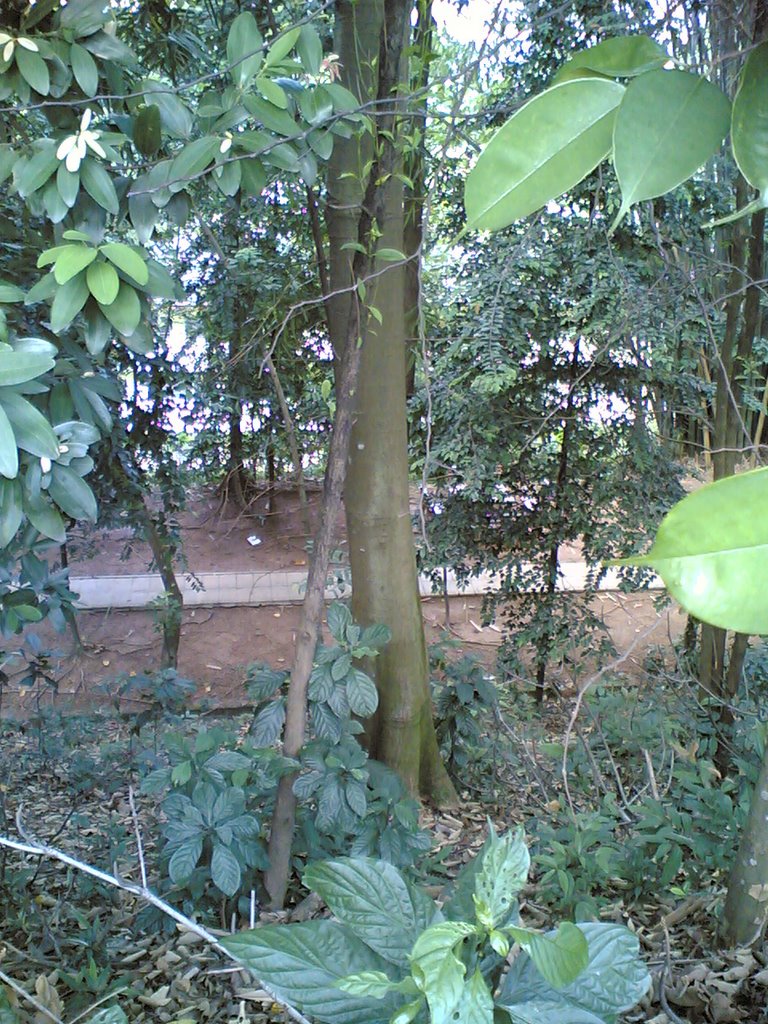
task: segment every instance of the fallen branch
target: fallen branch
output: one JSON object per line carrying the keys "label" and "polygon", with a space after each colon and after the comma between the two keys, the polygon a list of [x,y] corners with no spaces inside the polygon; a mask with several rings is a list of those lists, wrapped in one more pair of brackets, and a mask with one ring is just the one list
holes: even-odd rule
{"label": "fallen branch", "polygon": [[[58,861],[113,887],[127,892],[159,909],[183,928],[197,935],[229,960],[238,963],[230,952],[221,944],[214,934],[176,909],[143,884],[137,884],[89,865],[59,849],[34,840],[22,842],[0,835],[0,846],[32,856],[45,857]],[[281,1006],[289,1017],[298,1024],[310,1024],[309,1020],[259,979],[253,975],[259,986],[269,998]],[[21,835],[25,834],[17,814],[17,826]],[[57,1020],[49,1011],[43,1010],[50,1018]],[[25,992],[25,998],[32,998]],[[247,970],[240,964],[240,969]]]}

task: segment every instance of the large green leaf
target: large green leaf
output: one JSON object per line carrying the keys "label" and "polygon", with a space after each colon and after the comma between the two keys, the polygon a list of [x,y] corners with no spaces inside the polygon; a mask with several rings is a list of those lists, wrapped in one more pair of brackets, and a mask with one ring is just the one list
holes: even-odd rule
{"label": "large green leaf", "polygon": [[327,920],[314,920],[306,923],[290,925],[270,925],[223,938],[222,943],[233,957],[252,970],[255,977],[269,985],[279,996],[314,1019],[332,1024],[385,1024],[400,1001],[396,995],[390,995],[381,1000],[345,993],[337,984],[347,976],[368,971],[386,971],[387,964],[366,946],[357,940],[351,930],[341,924]]}
{"label": "large green leaf", "polygon": [[45,61],[38,52],[30,51],[20,46],[16,46],[15,53],[17,66],[22,76],[33,89],[43,95],[48,95],[50,88],[50,77],[47,65]]}
{"label": "large green leaf", "polygon": [[290,113],[261,97],[254,94],[250,94],[244,97],[243,102],[246,108],[265,128],[287,137],[295,137],[299,132],[299,127]]}
{"label": "large green leaf", "polygon": [[562,922],[554,933],[544,934],[520,927],[512,927],[508,929],[510,936],[524,949],[547,982],[556,989],[560,989],[573,982],[586,967],[589,961],[588,946],[585,936],[577,926],[569,922]]}
{"label": "large green leaf", "polygon": [[553,80],[554,85],[593,72],[613,78],[633,77],[663,66],[670,58],[665,49],[646,35],[629,35],[608,39],[577,53],[564,64]]}
{"label": "large green leaf", "polygon": [[186,146],[173,161],[170,171],[170,187],[175,191],[182,189],[188,181],[197,177],[205,170],[218,153],[222,142],[217,138],[208,136],[196,140]]}
{"label": "large green leaf", "polygon": [[18,447],[41,458],[45,457],[54,460],[59,456],[59,444],[51,426],[43,414],[28,401],[10,389],[2,388],[0,392],[0,402],[12,426]]}
{"label": "large green leaf", "polygon": [[741,73],[738,91],[733,103],[731,135],[733,154],[739,169],[750,184],[762,193],[768,192],[768,41],[764,41],[749,53]]}
{"label": "large green leaf", "polygon": [[[129,194],[128,201],[130,218],[139,240],[143,245],[150,240],[156,223],[159,217],[159,209],[148,192],[139,192],[135,194]],[[141,187],[140,182],[136,182],[136,188]]]}
{"label": "large green leaf", "polygon": [[95,523],[98,514],[96,500],[90,487],[78,474],[68,467],[54,464],[51,473],[51,479],[48,489],[51,497],[59,508],[74,520],[86,519]]}
{"label": "large green leaf", "polygon": [[108,172],[94,158],[87,158],[80,164],[80,176],[83,187],[99,206],[108,212],[116,215],[119,211],[119,203],[113,182]]}
{"label": "large green leaf", "polygon": [[659,527],[653,545],[646,554],[619,560],[612,564],[650,566],[658,572],[670,592],[688,612],[707,623],[747,634],[768,634],[768,601],[764,582],[768,575],[768,517],[764,514],[768,504],[768,467],[726,478],[691,493],[671,509]]}
{"label": "large green leaf", "polygon": [[76,43],[72,43],[70,50],[70,59],[74,76],[83,93],[90,98],[95,97],[98,91],[99,79],[98,67],[91,54],[83,47]]}
{"label": "large green leaf", "polygon": [[50,326],[53,333],[60,333],[69,325],[82,308],[90,295],[86,281],[85,275],[78,275],[59,287],[56,291],[51,308]]}
{"label": "large green leaf", "polygon": [[[18,474],[18,456],[17,445],[14,432],[8,416],[0,404],[0,475],[12,481]],[[4,486],[1,481],[0,485]]]}
{"label": "large green leaf", "polygon": [[630,81],[616,118],[613,143],[615,168],[622,192],[621,206],[612,226],[612,231],[634,203],[664,194],[686,180],[713,155],[729,130],[730,102],[720,89],[700,76],[685,72],[655,70]]}
{"label": "large green leaf", "polygon": [[59,194],[66,205],[70,208],[75,204],[79,192],[80,184],[80,178],[79,173],[74,173],[69,171],[63,162],[59,164],[56,176],[56,184]]}
{"label": "large green leaf", "polygon": [[42,186],[57,169],[59,164],[56,154],[56,143],[51,140],[46,140],[39,147],[34,155],[28,160],[17,161],[14,167],[14,181],[20,196],[26,198]]}
{"label": "large green leaf", "polygon": [[238,860],[229,848],[218,842],[214,844],[211,865],[211,875],[214,885],[223,893],[228,896],[233,896],[239,888],[241,883],[241,869]]}
{"label": "large green leaf", "polygon": [[38,377],[52,369],[56,359],[46,352],[0,350],[0,387],[23,383]]}
{"label": "large green leaf", "polygon": [[250,11],[242,12],[232,23],[227,37],[227,57],[230,73],[235,85],[241,87],[247,84],[260,68],[263,58],[263,40],[254,16]]}
{"label": "large green leaf", "polygon": [[474,880],[474,895],[478,905],[487,908],[491,919],[489,927],[497,927],[507,921],[514,904],[515,898],[526,883],[530,867],[530,855],[525,842],[522,828],[507,833],[502,837],[497,836],[491,825],[488,840],[478,858],[479,868]]}
{"label": "large green leaf", "polygon": [[187,106],[180,100],[174,87],[153,79],[144,79],[141,86],[145,96],[146,102],[159,107],[163,127],[167,134],[173,138],[186,139],[190,137],[194,123],[192,115]]}
{"label": "large green leaf", "polygon": [[256,78],[255,85],[265,100],[279,108],[286,109],[288,105],[288,101],[286,95],[281,86],[271,79],[265,76],[260,76]]}
{"label": "large green leaf", "polygon": [[147,285],[149,274],[145,256],[124,243],[112,242],[101,245],[99,250],[117,267],[132,278],[140,285]]}
{"label": "large green leaf", "polygon": [[294,27],[281,34],[271,45],[264,61],[265,67],[271,67],[281,62],[291,51],[299,38],[301,31],[301,27]]}
{"label": "large green leaf", "polygon": [[495,1002],[510,1013],[513,1022],[521,1024],[611,1024],[619,1014],[633,1007],[647,992],[650,982],[648,971],[639,956],[639,940],[625,927],[613,924],[586,923],[576,925],[588,942],[588,965],[573,982],[559,990],[552,988],[542,976],[525,952],[512,963]]}
{"label": "large green leaf", "polygon": [[133,137],[134,145],[143,156],[151,157],[157,152],[162,143],[162,122],[160,108],[156,103],[142,106],[134,118],[133,127]]}
{"label": "large green leaf", "polygon": [[101,260],[90,265],[87,272],[86,279],[91,295],[100,303],[108,305],[115,301],[119,292],[120,280],[115,269],[110,263]]}
{"label": "large green leaf", "polygon": [[83,245],[73,244],[59,247],[54,269],[54,277],[58,284],[62,285],[78,274],[92,263],[98,254],[95,248]]}
{"label": "large green leaf", "polygon": [[571,81],[550,88],[525,104],[490,140],[466,179],[465,202],[468,227],[492,230],[502,228],[535,211],[573,186],[593,170],[610,153],[615,115],[625,91],[623,85],[604,79],[591,78]]}
{"label": "large green leaf", "polygon": [[25,508],[26,516],[34,528],[43,535],[59,543],[64,543],[66,539],[66,528],[64,520],[59,512],[50,504],[43,500],[33,504],[28,504]]}
{"label": "large green leaf", "polygon": [[476,932],[475,927],[466,922],[446,921],[432,926],[422,933],[414,946],[411,957],[412,973],[417,984],[428,1000],[431,1024],[448,1024],[457,1020],[455,1013],[463,994],[466,967],[456,949],[469,936]]}
{"label": "large green leaf", "polygon": [[297,52],[305,72],[313,77],[318,75],[323,57],[323,47],[322,42],[313,24],[309,23],[301,26],[300,33],[297,43]]}
{"label": "large green leaf", "polygon": [[[21,523],[23,517],[22,494],[21,485],[17,479],[10,480],[0,480],[0,549],[6,547],[14,537]],[[0,438],[0,459],[2,458],[3,442]],[[0,416],[0,435],[2,432],[2,416]]]}
{"label": "large green leaf", "polygon": [[392,864],[367,858],[342,858],[314,863],[306,869],[303,879],[305,885],[317,892],[339,920],[348,925],[363,942],[391,963],[406,968],[411,951],[419,935],[440,916],[436,905],[427,895],[407,881]]}
{"label": "large green leaf", "polygon": [[494,1014],[493,997],[479,969],[478,968],[468,983],[465,984],[459,1001],[454,1012],[454,1019],[462,1024],[493,1024]]}
{"label": "large green leaf", "polygon": [[134,288],[125,282],[121,282],[117,298],[110,304],[99,303],[99,309],[120,334],[130,336],[135,330],[139,323],[141,316],[140,300]]}

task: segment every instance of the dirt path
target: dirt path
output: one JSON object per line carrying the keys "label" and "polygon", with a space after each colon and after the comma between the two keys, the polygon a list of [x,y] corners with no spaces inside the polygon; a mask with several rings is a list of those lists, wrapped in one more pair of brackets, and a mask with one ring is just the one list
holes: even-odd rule
{"label": "dirt path", "polygon": [[[247,664],[263,660],[278,668],[290,669],[300,611],[297,605],[226,608],[191,608],[184,611],[178,671],[198,683],[198,697],[218,705],[235,706],[245,703],[244,677]],[[187,567],[194,571],[267,571],[302,568],[307,563],[307,543],[295,494],[280,491],[271,514],[263,497],[246,515],[224,514],[212,498],[195,498],[181,523]],[[79,650],[70,634],[56,634],[47,624],[34,630],[51,656],[52,675],[58,682],[58,693],[45,692],[44,701],[73,702],[83,708],[116,692],[116,677],[153,670],[158,666],[161,643],[152,612],[147,611],[81,612],[78,619],[83,648]],[[620,667],[626,675],[639,679],[648,647],[665,644],[683,630],[683,615],[671,610],[659,617],[654,607],[659,595],[601,593],[594,598],[594,606],[607,625],[620,656],[631,651]],[[498,626],[481,626],[481,597],[451,598],[450,628],[446,631],[443,599],[424,599],[423,606],[429,644],[448,638],[460,641],[462,650],[475,652],[492,671],[502,634]],[[147,573],[152,557],[144,545],[132,544],[128,529],[80,534],[70,545],[70,567],[72,576]],[[25,671],[22,659],[11,666],[11,692]],[[15,695],[26,708],[34,707],[38,697],[32,694]],[[581,557],[577,546],[564,550],[564,561]],[[312,493],[313,515],[320,494]]]}

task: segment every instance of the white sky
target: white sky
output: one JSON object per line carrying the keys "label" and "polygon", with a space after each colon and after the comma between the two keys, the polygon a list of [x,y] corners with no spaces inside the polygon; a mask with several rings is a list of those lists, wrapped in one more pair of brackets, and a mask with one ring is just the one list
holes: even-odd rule
{"label": "white sky", "polygon": [[437,0],[433,8],[433,13],[436,21],[439,26],[446,29],[455,39],[464,44],[481,40],[485,34],[485,25],[495,10],[498,4],[498,0],[470,0],[464,9],[459,13],[449,0]]}

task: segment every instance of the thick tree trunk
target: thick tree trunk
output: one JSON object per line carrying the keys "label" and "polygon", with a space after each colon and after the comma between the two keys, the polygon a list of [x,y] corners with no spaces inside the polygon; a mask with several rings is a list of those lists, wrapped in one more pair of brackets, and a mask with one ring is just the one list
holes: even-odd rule
{"label": "thick tree trunk", "polygon": [[[320,517],[312,553],[288,695],[283,750],[287,757],[298,758],[305,739],[308,684],[321,625],[325,585],[346,473],[362,350],[360,341],[366,334],[369,308],[363,301],[348,303],[343,333],[338,336],[339,346],[335,418],[328,458]],[[394,117],[391,111],[380,116],[379,147],[370,166],[366,188],[356,225],[355,250],[348,276],[353,283],[365,282],[370,277],[374,262],[369,254],[383,222],[386,203],[385,189],[395,170]],[[283,906],[288,882],[296,803],[293,785],[296,775],[281,777],[271,825],[269,848],[270,867],[263,878],[273,907]],[[384,27],[377,39],[381,46],[375,54],[379,85],[375,93],[379,104],[389,104],[397,85],[408,7],[406,0],[384,0]],[[350,15],[345,2],[340,5],[339,18]],[[354,295],[361,296],[358,286]]]}
{"label": "thick tree trunk", "polygon": [[[370,752],[398,772],[411,792],[419,793],[442,804],[455,802],[455,793],[440,758],[432,721],[427,658],[409,506],[406,391],[406,343],[404,313],[404,270],[401,264],[377,263],[365,299],[375,311],[362,338],[361,376],[355,398],[355,416],[345,491],[345,505],[352,576],[352,606],[354,617],[364,625],[380,621],[391,629],[392,639],[373,666],[381,704],[368,735]],[[358,299],[350,292],[349,249],[343,247],[354,240],[361,207],[360,168],[367,155],[355,141],[335,147],[329,177],[327,214],[330,240],[331,299],[330,312],[331,338],[338,357],[350,306]],[[365,103],[372,95],[368,69],[379,46],[383,6],[375,2],[357,5],[344,2],[338,5],[338,36],[336,44],[348,87]],[[380,246],[403,251],[403,185],[395,174],[385,183],[385,208]]]}

